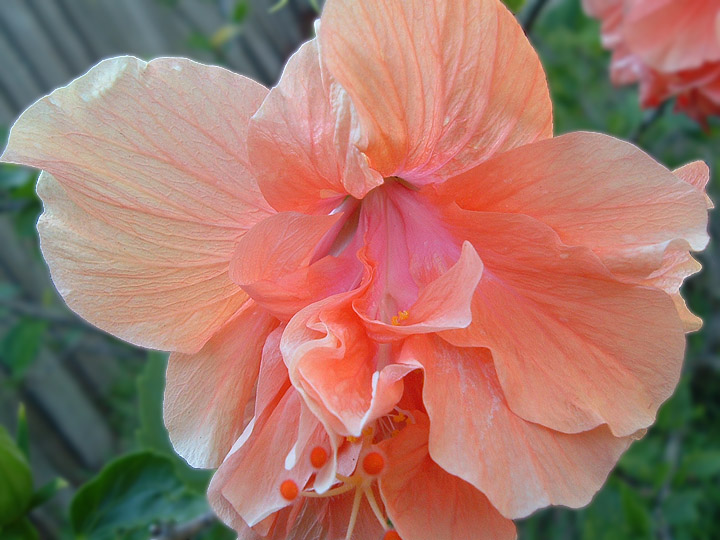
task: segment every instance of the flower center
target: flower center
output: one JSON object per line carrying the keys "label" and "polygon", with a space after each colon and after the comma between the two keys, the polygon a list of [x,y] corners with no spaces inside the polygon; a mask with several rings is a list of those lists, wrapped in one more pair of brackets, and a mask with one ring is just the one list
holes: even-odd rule
{"label": "flower center", "polygon": [[[381,525],[386,532],[382,540],[401,540],[399,534],[393,529],[389,520],[385,515],[375,495],[375,483],[387,469],[387,460],[377,445],[378,440],[396,436],[405,425],[415,422],[412,414],[397,407],[394,412],[377,420],[374,425],[365,428],[361,437],[347,436],[346,440],[351,444],[361,444],[360,458],[353,474],[349,476],[336,474],[337,485],[320,494],[308,485],[301,490],[294,480],[285,480],[280,484],[279,492],[286,501],[295,501],[299,498],[333,498],[354,491],[353,503],[346,536],[346,540],[350,540],[357,520],[360,506],[364,497]],[[310,454],[310,461],[313,468],[320,469],[327,463],[329,455],[326,449],[320,446],[313,448]]]}

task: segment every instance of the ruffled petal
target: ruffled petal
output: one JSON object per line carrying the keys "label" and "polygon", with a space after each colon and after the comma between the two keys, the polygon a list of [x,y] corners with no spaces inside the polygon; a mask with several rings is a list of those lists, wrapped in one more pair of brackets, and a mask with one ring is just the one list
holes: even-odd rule
{"label": "ruffled petal", "polygon": [[458,234],[473,243],[485,266],[473,303],[473,321],[469,329],[448,331],[441,334],[456,345],[485,347],[491,350],[501,385],[511,410],[526,420],[568,433],[587,431],[607,422],[615,436],[627,436],[651,424],[661,403],[671,395],[678,381],[685,345],[683,329],[670,295],[660,290],[622,282],[613,277],[589,249],[563,245],[547,226],[527,216],[459,211],[447,214],[447,222],[453,224]]}
{"label": "ruffled petal", "polygon": [[468,169],[498,152],[550,136],[552,132],[551,104],[544,72],[536,54],[512,14],[498,0],[457,0],[450,2],[429,2],[425,0],[407,0],[402,2],[341,0],[329,0],[325,6],[319,31],[322,56],[329,70],[350,96],[358,112],[362,131],[357,132],[355,142],[370,160],[370,165],[386,177],[396,175],[416,184],[441,180]]}
{"label": "ruffled petal", "polygon": [[[430,457],[448,472],[458,476],[486,494],[493,505],[505,516],[513,519],[525,517],[535,510],[552,504],[579,507],[586,505],[600,488],[622,453],[630,445],[631,438],[615,438],[606,425],[576,435],[561,433],[527,421],[513,413],[506,401],[495,372],[491,355],[487,349],[453,347],[437,336],[420,336],[409,339],[403,351],[403,360],[421,365],[425,375],[423,396],[430,420]],[[454,398],[462,394],[462,401]]]}
{"label": "ruffled petal", "polygon": [[354,254],[349,251],[338,257],[327,254],[324,239],[336,237],[347,218],[341,213],[330,215],[309,215],[287,212],[277,214],[259,223],[240,240],[230,268],[230,276],[238,284],[257,302],[283,320],[288,320],[297,312],[314,302],[331,295],[349,290],[362,277],[362,265]]}
{"label": "ruffled petal", "polygon": [[367,159],[351,141],[352,134],[358,130],[355,111],[346,93],[328,73],[323,73],[316,40],[304,44],[289,60],[277,87],[273,88],[251,122],[248,143],[253,167],[265,197],[278,211],[327,209],[334,208],[348,193],[359,199],[371,189],[382,182],[382,177],[368,166]]}
{"label": "ruffled petal", "polygon": [[332,297],[312,305],[300,312],[289,322],[282,339],[281,348],[292,381],[312,411],[335,432],[345,436],[360,436],[364,427],[377,418],[389,412],[401,398],[403,391],[402,378],[412,369],[392,363],[394,344],[380,344],[369,338],[361,320],[352,309],[351,302],[361,290],[351,293]]}
{"label": "ruffled petal", "polygon": [[702,193],[657,163],[643,152],[632,145],[607,136],[589,133],[573,133],[512,150],[494,158],[442,186],[443,196],[467,209],[528,215],[552,227],[565,244],[591,248],[613,273],[635,281],[646,277],[660,267],[666,250],[671,243],[683,240],[687,249],[702,250],[708,242],[706,202]]}
{"label": "ruffled petal", "polygon": [[[395,437],[380,444],[388,459],[386,471],[379,480],[380,490],[390,520],[402,538],[417,540],[436,540],[441,539],[464,540],[514,540],[517,536],[513,522],[503,517],[490,503],[485,495],[463,480],[443,470],[428,454],[428,420],[418,412],[416,424],[407,426]],[[479,461],[478,455],[473,453],[471,464]]]}
{"label": "ruffled petal", "polygon": [[677,177],[686,182],[705,195],[706,204],[708,209],[712,209],[714,206],[712,201],[706,193],[706,188],[710,179],[710,171],[708,165],[702,161],[694,161],[672,171]]}
{"label": "ruffled petal", "polygon": [[230,280],[227,271],[235,244],[248,228],[271,212],[247,169],[245,142],[247,123],[267,92],[261,85],[223,69],[203,66],[184,59],[159,59],[149,63],[126,57],[103,61],[84,76],[31,106],[14,125],[2,160],[42,168],[55,176],[43,175],[37,188],[46,209],[39,223],[42,248],[56,286],[70,307],[91,323],[127,341],[144,347],[191,352],[197,350],[239,310],[248,297]]}
{"label": "ruffled petal", "polygon": [[471,243],[465,242],[462,247],[460,258],[449,270],[420,290],[417,299],[408,310],[403,311],[400,316],[394,316],[390,323],[380,320],[369,318],[364,314],[368,310],[362,301],[354,301],[353,306],[375,339],[392,339],[420,333],[431,333],[456,328],[466,328],[472,321],[471,304],[475,288],[480,280],[483,268],[482,262]]}
{"label": "ruffled petal", "polygon": [[[702,320],[691,312],[679,292],[681,286],[686,278],[700,271],[702,267],[699,262],[692,257],[682,243],[678,245],[670,245],[666,251],[660,268],[639,283],[660,288],[672,296],[686,332],[698,331],[702,326]],[[706,187],[710,177],[709,167],[702,161],[693,162],[673,171],[675,175],[703,193],[708,210],[715,206],[705,192]]]}
{"label": "ruffled petal", "polygon": [[241,313],[210,339],[198,353],[192,354],[173,353],[169,358],[164,404],[165,423],[176,451],[194,467],[211,468],[218,467],[247,424],[246,406],[253,396],[259,371],[263,348],[267,337],[277,325],[277,321],[254,303],[248,302]]}

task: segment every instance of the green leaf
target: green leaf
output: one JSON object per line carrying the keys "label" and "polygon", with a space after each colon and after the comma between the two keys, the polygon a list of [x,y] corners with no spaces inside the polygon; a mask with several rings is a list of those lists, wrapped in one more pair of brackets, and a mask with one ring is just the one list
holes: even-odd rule
{"label": "green leaf", "polygon": [[245,21],[250,11],[250,7],[247,0],[236,0],[233,9],[231,16],[232,21],[239,24]]}
{"label": "green leaf", "polygon": [[23,453],[28,460],[30,457],[30,449],[28,425],[25,405],[21,403],[18,410],[18,418],[16,430],[16,442],[18,447]]}
{"label": "green leaf", "polygon": [[525,3],[525,0],[503,0],[504,4],[514,13],[518,11],[522,8]]}
{"label": "green leaf", "polygon": [[6,164],[2,164],[0,167],[0,190],[10,190],[24,186],[28,184],[34,184],[35,173],[31,170],[20,166]]}
{"label": "green leaf", "polygon": [[71,502],[70,513],[71,524],[78,539],[107,540],[138,540],[147,538],[147,530],[154,523],[165,521],[188,521],[208,511],[205,495],[189,489],[176,473],[172,459],[152,452],[141,452],[122,457],[110,463],[96,477],[80,488]]}
{"label": "green leaf", "polygon": [[68,482],[61,478],[56,478],[46,484],[33,494],[28,507],[32,509],[42,505],[54,497],[57,492],[69,486]]}
{"label": "green leaf", "polygon": [[20,291],[18,287],[14,284],[6,282],[0,282],[0,299],[5,300],[9,300],[13,298],[18,296]]}
{"label": "green leaf", "polygon": [[692,477],[700,479],[709,479],[714,477],[720,475],[720,450],[709,450],[705,451],[699,450],[689,454],[684,457],[681,469],[683,474]]}
{"label": "green leaf", "polygon": [[237,37],[242,31],[242,27],[236,24],[227,24],[218,29],[210,38],[210,44],[213,49],[218,49]]}
{"label": "green leaf", "polygon": [[149,350],[146,363],[136,382],[139,407],[139,414],[140,426],[136,432],[136,441],[142,449],[154,450],[164,454],[173,454],[174,452],[165,427],[162,415],[163,399],[167,361],[167,354]]}
{"label": "green leaf", "polygon": [[274,13],[278,11],[288,5],[289,0],[278,0],[278,2],[271,7],[270,6],[269,13]]}
{"label": "green leaf", "polygon": [[138,377],[136,383],[139,407],[140,426],[136,432],[136,442],[141,449],[148,450],[153,450],[172,459],[178,474],[189,486],[202,491],[206,489],[211,473],[207,471],[194,469],[190,466],[176,454],[168,435],[163,418],[163,398],[165,383],[165,375],[167,364],[167,355],[156,351],[149,351],[146,364],[142,372]]}
{"label": "green leaf", "polygon": [[0,537],[4,540],[35,540],[39,539],[39,534],[28,518],[23,517],[6,526],[0,528]]}
{"label": "green leaf", "polygon": [[690,388],[690,377],[683,377],[679,383],[672,397],[659,410],[657,422],[658,427],[665,429],[678,429],[686,426],[688,422],[692,420],[693,414],[692,398]]}
{"label": "green leaf", "polygon": [[28,369],[36,359],[47,327],[46,322],[30,319],[23,319],[12,327],[4,337],[2,349],[2,362],[9,370],[14,381],[18,381],[22,379]]}
{"label": "green leaf", "polygon": [[31,470],[26,458],[20,449],[4,427],[0,425],[0,526],[8,525],[24,515],[27,509],[33,493],[33,480]]}
{"label": "green leaf", "polygon": [[651,538],[652,528],[652,520],[649,508],[635,491],[625,484],[621,484],[620,491],[623,510],[627,527],[632,534],[632,538]]}
{"label": "green leaf", "polygon": [[702,493],[695,491],[688,491],[677,493],[671,493],[664,502],[663,507],[663,514],[668,523],[672,525],[685,525],[696,522],[700,516],[698,505],[702,497]]}
{"label": "green leaf", "polygon": [[191,47],[199,49],[199,50],[212,51],[213,49],[212,43],[210,41],[209,37],[199,32],[192,32],[188,38],[188,45]]}

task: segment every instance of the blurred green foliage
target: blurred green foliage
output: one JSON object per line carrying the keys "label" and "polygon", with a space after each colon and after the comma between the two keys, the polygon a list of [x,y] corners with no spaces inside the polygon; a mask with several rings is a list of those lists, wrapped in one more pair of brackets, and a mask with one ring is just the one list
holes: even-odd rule
{"label": "blurred green foliage", "polygon": [[14,522],[24,514],[31,500],[33,491],[33,482],[30,466],[25,456],[16,443],[4,427],[0,426],[0,485],[4,487],[0,492],[0,527],[6,526]]}
{"label": "blurred green foliage", "polygon": [[525,4],[525,0],[503,0],[504,3],[511,11],[516,12],[520,10],[523,6]]}
{"label": "blurred green foliage", "polygon": [[55,479],[36,491],[29,459],[29,446],[27,421],[24,408],[22,405],[19,410],[16,436],[14,440],[4,427],[0,425],[0,488],[0,537],[4,540],[33,540],[39,537],[38,533],[28,516],[32,510],[46,503],[59,491],[68,486],[63,479]]}
{"label": "blurred green foliage", "polygon": [[[70,505],[70,521],[75,538],[91,540],[145,540],[153,528],[161,530],[193,520],[211,512],[205,494],[211,477],[210,471],[193,469],[174,452],[163,422],[162,407],[167,355],[152,351],[148,355],[145,367],[136,380],[139,424],[135,432],[135,451],[111,462],[77,492]],[[231,540],[235,536],[226,528],[218,524],[195,537],[202,540]]]}
{"label": "blurred green foliage", "polygon": [[70,519],[76,538],[92,540],[145,540],[152,524],[157,521],[189,520],[197,517],[207,510],[204,493],[191,491],[176,473],[174,463],[170,458],[148,451],[143,451],[118,458],[102,469],[98,475],[79,490],[73,499],[70,509]]}

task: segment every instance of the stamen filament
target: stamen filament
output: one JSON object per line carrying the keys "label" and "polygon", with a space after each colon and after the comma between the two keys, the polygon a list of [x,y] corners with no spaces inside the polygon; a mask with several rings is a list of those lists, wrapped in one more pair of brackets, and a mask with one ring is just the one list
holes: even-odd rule
{"label": "stamen filament", "polygon": [[367,499],[374,514],[382,526],[385,531],[389,529],[386,518],[382,513],[378,505],[371,488],[365,486],[364,493]]}
{"label": "stamen filament", "polygon": [[358,488],[355,493],[353,503],[352,511],[345,540],[351,540],[353,531],[356,523],[359,511],[360,504],[362,499],[363,491]]}
{"label": "stamen filament", "polygon": [[331,497],[342,494],[346,493],[357,487],[353,484],[348,483],[343,485],[336,488],[331,489],[323,493],[309,492],[301,492],[300,495],[304,497],[315,498],[320,498]]}

